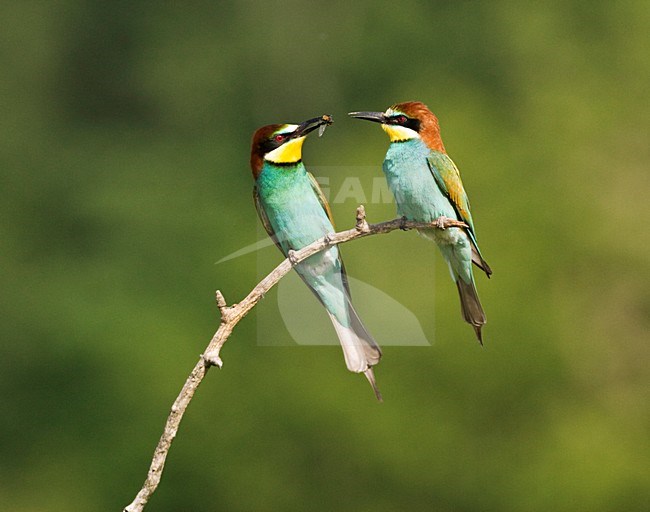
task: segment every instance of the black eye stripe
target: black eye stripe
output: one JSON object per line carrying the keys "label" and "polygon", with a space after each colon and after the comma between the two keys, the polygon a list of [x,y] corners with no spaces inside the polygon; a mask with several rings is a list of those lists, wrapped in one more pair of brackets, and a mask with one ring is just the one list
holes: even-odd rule
{"label": "black eye stripe", "polygon": [[281,142],[275,141],[273,137],[272,139],[267,139],[261,142],[260,145],[261,149],[262,149],[264,154],[268,153],[281,146],[284,141],[279,141]]}
{"label": "black eye stripe", "polygon": [[416,119],[410,118],[409,118],[405,124],[405,126],[417,132],[419,132],[420,128],[420,121]]}
{"label": "black eye stripe", "polygon": [[[419,133],[420,125],[420,121],[414,118],[410,118],[402,114],[398,114],[390,117],[390,124],[392,124],[409,128]],[[406,121],[400,122],[401,118],[406,118]]]}

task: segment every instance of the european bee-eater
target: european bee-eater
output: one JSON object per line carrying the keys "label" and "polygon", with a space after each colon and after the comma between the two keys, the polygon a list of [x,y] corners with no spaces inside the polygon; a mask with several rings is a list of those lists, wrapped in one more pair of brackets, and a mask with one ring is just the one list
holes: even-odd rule
{"label": "european bee-eater", "polygon": [[464,319],[473,326],[478,340],[482,344],[481,328],[486,322],[486,317],[478,296],[472,271],[472,262],[489,276],[493,273],[479,251],[467,195],[464,189],[457,167],[447,154],[441,138],[438,119],[422,102],[407,102],[393,105],[384,112],[351,112],[350,116],[379,123],[390,139],[390,144],[382,166],[389,186],[396,200],[398,214],[409,220],[420,222],[432,222],[441,217],[445,217],[465,222],[469,227],[465,229],[457,228],[440,229],[436,228],[417,230],[423,235],[436,243],[448,264],[452,277],[458,288]]}
{"label": "european bee-eater", "polygon": [[[323,116],[307,120],[299,125],[291,124],[273,124],[258,129],[253,135],[251,155],[251,167],[255,180],[254,199],[258,214],[267,232],[284,255],[288,256],[290,250],[298,250],[334,231],[330,208],[318,184],[302,163],[302,146],[306,136],[317,128],[321,134],[325,127],[332,123],[331,116]],[[348,281],[338,246],[334,246],[312,256],[295,266],[296,271],[326,309],[340,341],[349,371],[365,374],[380,401],[381,396],[375,382],[372,366],[380,362],[381,350],[362,323],[351,302]]]}

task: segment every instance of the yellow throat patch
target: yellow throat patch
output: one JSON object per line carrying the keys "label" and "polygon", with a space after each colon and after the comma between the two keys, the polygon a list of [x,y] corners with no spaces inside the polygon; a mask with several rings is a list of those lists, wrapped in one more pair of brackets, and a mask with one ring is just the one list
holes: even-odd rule
{"label": "yellow throat patch", "polygon": [[390,125],[382,124],[381,127],[388,135],[391,141],[392,142],[396,142],[403,141],[416,138],[420,138],[419,134],[415,131],[409,128],[403,126],[395,125]]}
{"label": "yellow throat patch", "polygon": [[294,163],[301,160],[301,151],[305,136],[292,139],[265,155],[265,160],[279,164],[290,163]]}

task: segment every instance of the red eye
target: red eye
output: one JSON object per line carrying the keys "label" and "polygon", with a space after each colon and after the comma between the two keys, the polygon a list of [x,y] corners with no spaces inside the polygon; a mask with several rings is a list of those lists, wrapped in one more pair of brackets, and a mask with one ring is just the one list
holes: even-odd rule
{"label": "red eye", "polygon": [[401,115],[396,118],[398,119],[396,119],[399,124],[403,124],[406,123],[407,119],[406,116],[402,115]]}
{"label": "red eye", "polygon": [[274,137],[274,140],[278,142],[282,142],[284,139],[284,135],[279,134]]}

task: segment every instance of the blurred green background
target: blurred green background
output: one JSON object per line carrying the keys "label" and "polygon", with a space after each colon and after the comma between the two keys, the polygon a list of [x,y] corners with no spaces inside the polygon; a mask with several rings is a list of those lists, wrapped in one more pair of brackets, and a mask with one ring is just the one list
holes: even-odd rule
{"label": "blurred green background", "polygon": [[[432,346],[397,347],[376,328],[391,313],[357,305],[368,327],[386,347],[377,373],[386,403],[377,404],[363,378],[346,372],[339,347],[292,345],[272,293],[238,327],[223,351],[224,369],[211,371],[194,399],[173,447],[161,485],[148,506],[151,511],[402,510],[468,511],[647,511],[650,498],[650,381],[648,337],[650,319],[649,150],[650,10],[646,1],[482,2],[201,2],[181,3],[68,1],[2,1],[1,31],[0,172],[1,326],[0,509],[15,511],[121,510],[139,490],[172,401],[219,323],[213,292],[220,288],[230,302],[240,300],[281,257],[274,247],[263,249],[264,269],[254,253],[216,265],[216,261],[262,237],[252,200],[248,160],[250,135],[259,126],[331,113],[336,122],[323,138],[305,144],[305,163],[342,172],[329,176],[332,191],[344,181],[346,166],[368,170],[358,175],[365,188],[378,176],[388,140],[378,127],[346,118],[349,110],[382,110],[396,101],[425,101],[440,119],[447,150],[460,168],[470,196],[482,251],[496,272],[490,281],[478,276],[478,288],[489,318],[482,350],[460,316],[457,293],[434,246],[411,233],[398,232],[344,245],[343,251],[350,274],[384,292],[415,313]],[[355,200],[332,205],[339,229],[353,226]],[[366,204],[371,222],[394,218],[393,204]],[[259,316],[277,320],[258,333]]]}

